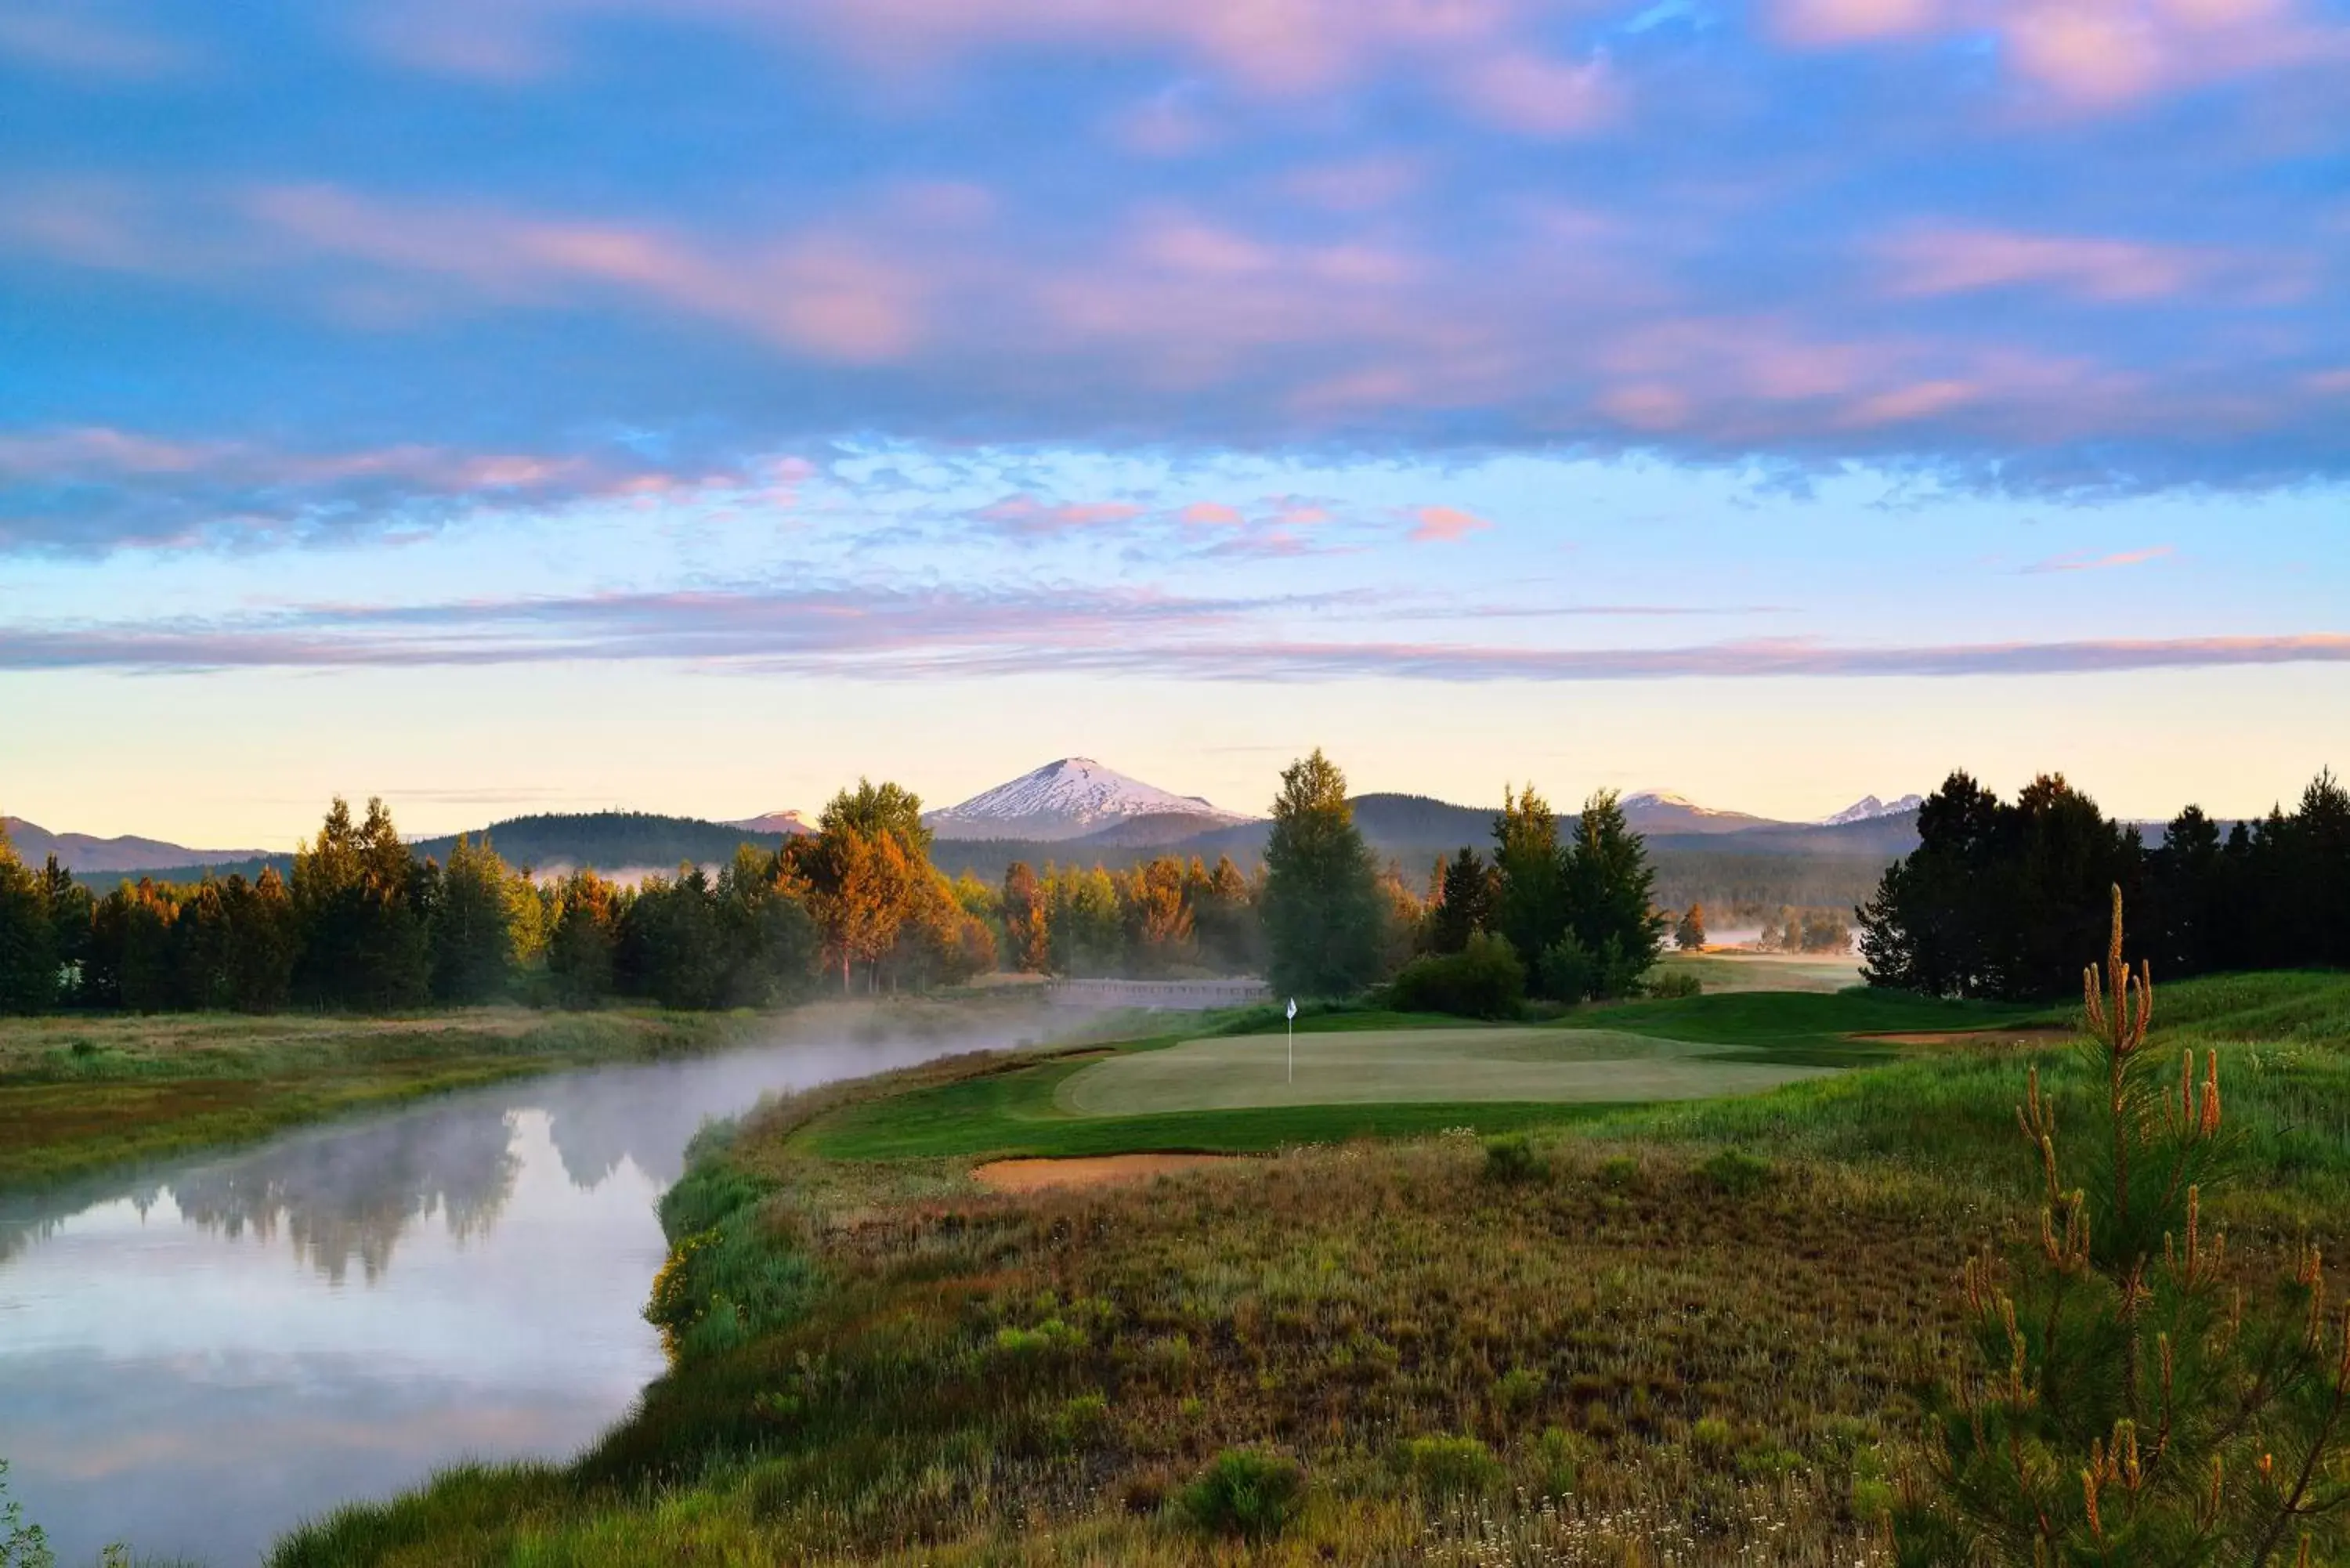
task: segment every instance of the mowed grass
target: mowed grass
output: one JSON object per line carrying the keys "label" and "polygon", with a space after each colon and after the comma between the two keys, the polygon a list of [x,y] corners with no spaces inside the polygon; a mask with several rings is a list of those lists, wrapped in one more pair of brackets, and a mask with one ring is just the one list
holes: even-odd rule
{"label": "mowed grass", "polygon": [[[1595,1010],[1578,1020],[1791,1054],[1866,1050],[1855,1068],[1743,1098],[1637,1106],[1542,1107],[1526,1161],[1499,1161],[1460,1133],[1310,1147],[1120,1188],[993,1195],[972,1184],[949,1112],[990,1122],[982,1142],[1050,1109],[1053,1087],[1101,1058],[965,1058],[778,1102],[706,1147],[666,1204],[685,1356],[631,1418],[574,1466],[462,1470],[394,1504],[346,1510],[284,1544],[278,1568],[319,1564],[1032,1563],[1883,1564],[1883,1510],[1918,1438],[1912,1392],[1953,1354],[1960,1262],[1972,1247],[2036,1235],[2035,1170],[2012,1119],[2028,1066],[2038,1065],[2064,1126],[2085,1127],[2092,1085],[2068,1045],[2019,1031],[2034,1014],[1864,997],[1714,998]],[[2236,977],[2158,988],[2157,1050],[2217,1047],[2244,1176],[2205,1212],[2229,1228],[2234,1268],[2274,1268],[2305,1234],[2335,1256],[2350,1225],[2350,976]],[[1175,1501],[1213,1454],[1244,1445],[1293,1458],[1306,1476],[1303,1511],[1278,1537],[1253,1542],[1202,1534]],[[1183,1120],[1213,1137],[1315,1115],[1519,1110],[1363,1106],[1071,1119],[1053,1125],[1142,1136]],[[933,1144],[925,1157],[821,1158],[824,1141],[861,1127],[867,1153],[882,1136]],[[1996,1030],[1893,1051],[1845,1036],[1932,1028]]]}
{"label": "mowed grass", "polygon": [[761,1022],[746,1016],[672,1014],[645,1009],[553,1014],[517,1009],[481,1009],[391,1019],[224,1015],[36,1018],[0,1020],[0,1187],[34,1184],[191,1148],[247,1141],[294,1125],[414,1096],[480,1085],[561,1067],[703,1050],[754,1037]]}
{"label": "mowed grass", "polygon": [[[1267,1102],[1106,1114],[1070,1104],[1071,1085],[1091,1074],[1152,1071],[1156,1056],[1229,1046],[1242,1054],[1247,1085],[1267,1088],[1275,1051],[1285,1078],[1286,1037],[1164,1035],[1102,1048],[1099,1056],[998,1063],[983,1072],[910,1084],[899,1093],[861,1095],[796,1127],[795,1152],[824,1158],[865,1159],[1094,1155],[1124,1152],[1261,1152],[1296,1144],[1413,1136],[1462,1127],[1487,1133],[1591,1119],[1628,1098],[1607,1081],[1662,1083],[1662,1068],[1711,1076],[1725,1089],[1742,1075],[1780,1071],[1782,1083],[1818,1071],[1894,1060],[1898,1048],[1855,1035],[1866,1032],[1994,1029],[2036,1017],[2031,1010],[1852,991],[1840,995],[1755,992],[1580,1009],[1550,1025],[1510,1030],[1390,1012],[1340,1012],[1299,1019],[1300,1094]],[[1627,1040],[1658,1043],[1651,1056],[1610,1062],[1493,1063],[1498,1074],[1565,1067],[1589,1075],[1582,1096],[1558,1095],[1555,1076],[1532,1098],[1460,1091],[1458,1075],[1437,1069],[1416,1074],[1420,1100],[1347,1098],[1341,1075],[1312,1068],[1368,1039],[1394,1054],[1440,1064],[1483,1040],[1531,1042],[1571,1058],[1576,1052],[1639,1050]],[[1258,1010],[1237,1021],[1262,1029],[1266,1014]],[[1198,1079],[1187,1066],[1174,1076]]]}
{"label": "mowed grass", "polygon": [[1309,1033],[1301,1049],[1283,1035],[1240,1035],[1187,1041],[1167,1050],[1122,1054],[1087,1066],[1058,1084],[1054,1104],[1074,1116],[1120,1116],[1163,1112],[1367,1103],[1486,1102],[1644,1102],[1752,1093],[1836,1069],[1746,1058],[1741,1048],[1677,1040],[1617,1029],[1515,1028]]}

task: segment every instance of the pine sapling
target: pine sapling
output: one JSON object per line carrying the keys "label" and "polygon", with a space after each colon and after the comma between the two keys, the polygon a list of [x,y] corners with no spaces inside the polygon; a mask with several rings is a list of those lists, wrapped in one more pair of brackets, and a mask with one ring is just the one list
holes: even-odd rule
{"label": "pine sapling", "polygon": [[2094,1090],[2095,1136],[2079,1150],[2058,1140],[2056,1104],[2032,1070],[2017,1123],[2044,1192],[2037,1236],[2007,1252],[1967,1257],[1962,1283],[1974,1358],[1936,1397],[1929,1472],[1895,1510],[1894,1540],[1900,1563],[2067,1565],[2306,1564],[2343,1559],[2350,1478],[2344,1438],[2350,1387],[2350,1314],[2329,1308],[2321,1258],[2304,1245],[2293,1268],[2249,1287],[2202,1210],[2231,1166],[2215,1053],[2183,1054],[2174,1089],[2147,1045],[2154,997],[2147,966],[2131,971],[2123,958],[2122,897],[2115,888],[2107,962],[2085,971],[2085,1060]]}

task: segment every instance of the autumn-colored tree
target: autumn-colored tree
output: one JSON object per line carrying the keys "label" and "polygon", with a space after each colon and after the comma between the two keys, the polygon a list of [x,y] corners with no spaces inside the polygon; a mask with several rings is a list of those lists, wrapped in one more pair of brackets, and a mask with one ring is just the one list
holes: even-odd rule
{"label": "autumn-colored tree", "polygon": [[1702,950],[1707,941],[1704,912],[1700,904],[1692,903],[1681,915],[1674,929],[1674,940],[1677,949],[1685,951]]}
{"label": "autumn-colored tree", "polygon": [[556,912],[546,946],[546,969],[555,998],[567,1007],[591,1006],[612,995],[615,983],[614,962],[620,900],[619,889],[591,870],[582,869],[565,878],[556,890]]}
{"label": "autumn-colored tree", "polygon": [[1034,870],[1024,861],[1014,861],[1006,869],[1001,898],[1002,919],[1006,940],[1006,958],[1017,971],[1031,973],[1046,973],[1051,966],[1050,932],[1045,888]]}

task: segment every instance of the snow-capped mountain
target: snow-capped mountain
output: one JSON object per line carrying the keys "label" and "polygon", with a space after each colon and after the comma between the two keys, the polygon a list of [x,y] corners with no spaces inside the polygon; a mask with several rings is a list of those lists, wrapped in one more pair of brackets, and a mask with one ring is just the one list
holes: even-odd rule
{"label": "snow-capped mountain", "polygon": [[767,812],[753,818],[729,822],[725,826],[760,834],[781,834],[795,836],[814,834],[817,828],[805,819],[801,812],[795,809]]}
{"label": "snow-capped mountain", "polygon": [[1727,834],[1771,825],[1768,818],[1702,806],[1678,794],[1660,791],[1646,791],[1624,796],[1619,803],[1629,826],[1643,834]]}
{"label": "snow-capped mountain", "polygon": [[1901,815],[1918,808],[1922,805],[1922,796],[1909,793],[1887,804],[1873,794],[1866,795],[1842,810],[1820,819],[1820,826],[1840,826]]}
{"label": "snow-capped mountain", "polygon": [[1127,820],[1149,816],[1197,818],[1201,830],[1251,819],[1217,807],[1201,797],[1180,795],[1116,772],[1089,758],[1071,757],[1055,761],[946,809],[926,815],[925,822],[941,838],[1053,841],[1079,837]]}

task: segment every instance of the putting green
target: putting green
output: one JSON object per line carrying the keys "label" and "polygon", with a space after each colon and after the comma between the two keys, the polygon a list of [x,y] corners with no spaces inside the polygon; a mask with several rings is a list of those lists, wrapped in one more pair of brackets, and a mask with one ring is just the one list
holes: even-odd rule
{"label": "putting green", "polygon": [[1740,1048],[1606,1031],[1507,1028],[1311,1033],[1296,1037],[1295,1081],[1289,1077],[1287,1041],[1279,1033],[1192,1040],[1170,1048],[1116,1055],[1075,1073],[1055,1090],[1055,1105],[1072,1114],[1106,1116],[1178,1111],[1330,1104],[1490,1101],[1627,1102],[1697,1098],[1761,1091],[1838,1069],[1742,1060]]}

